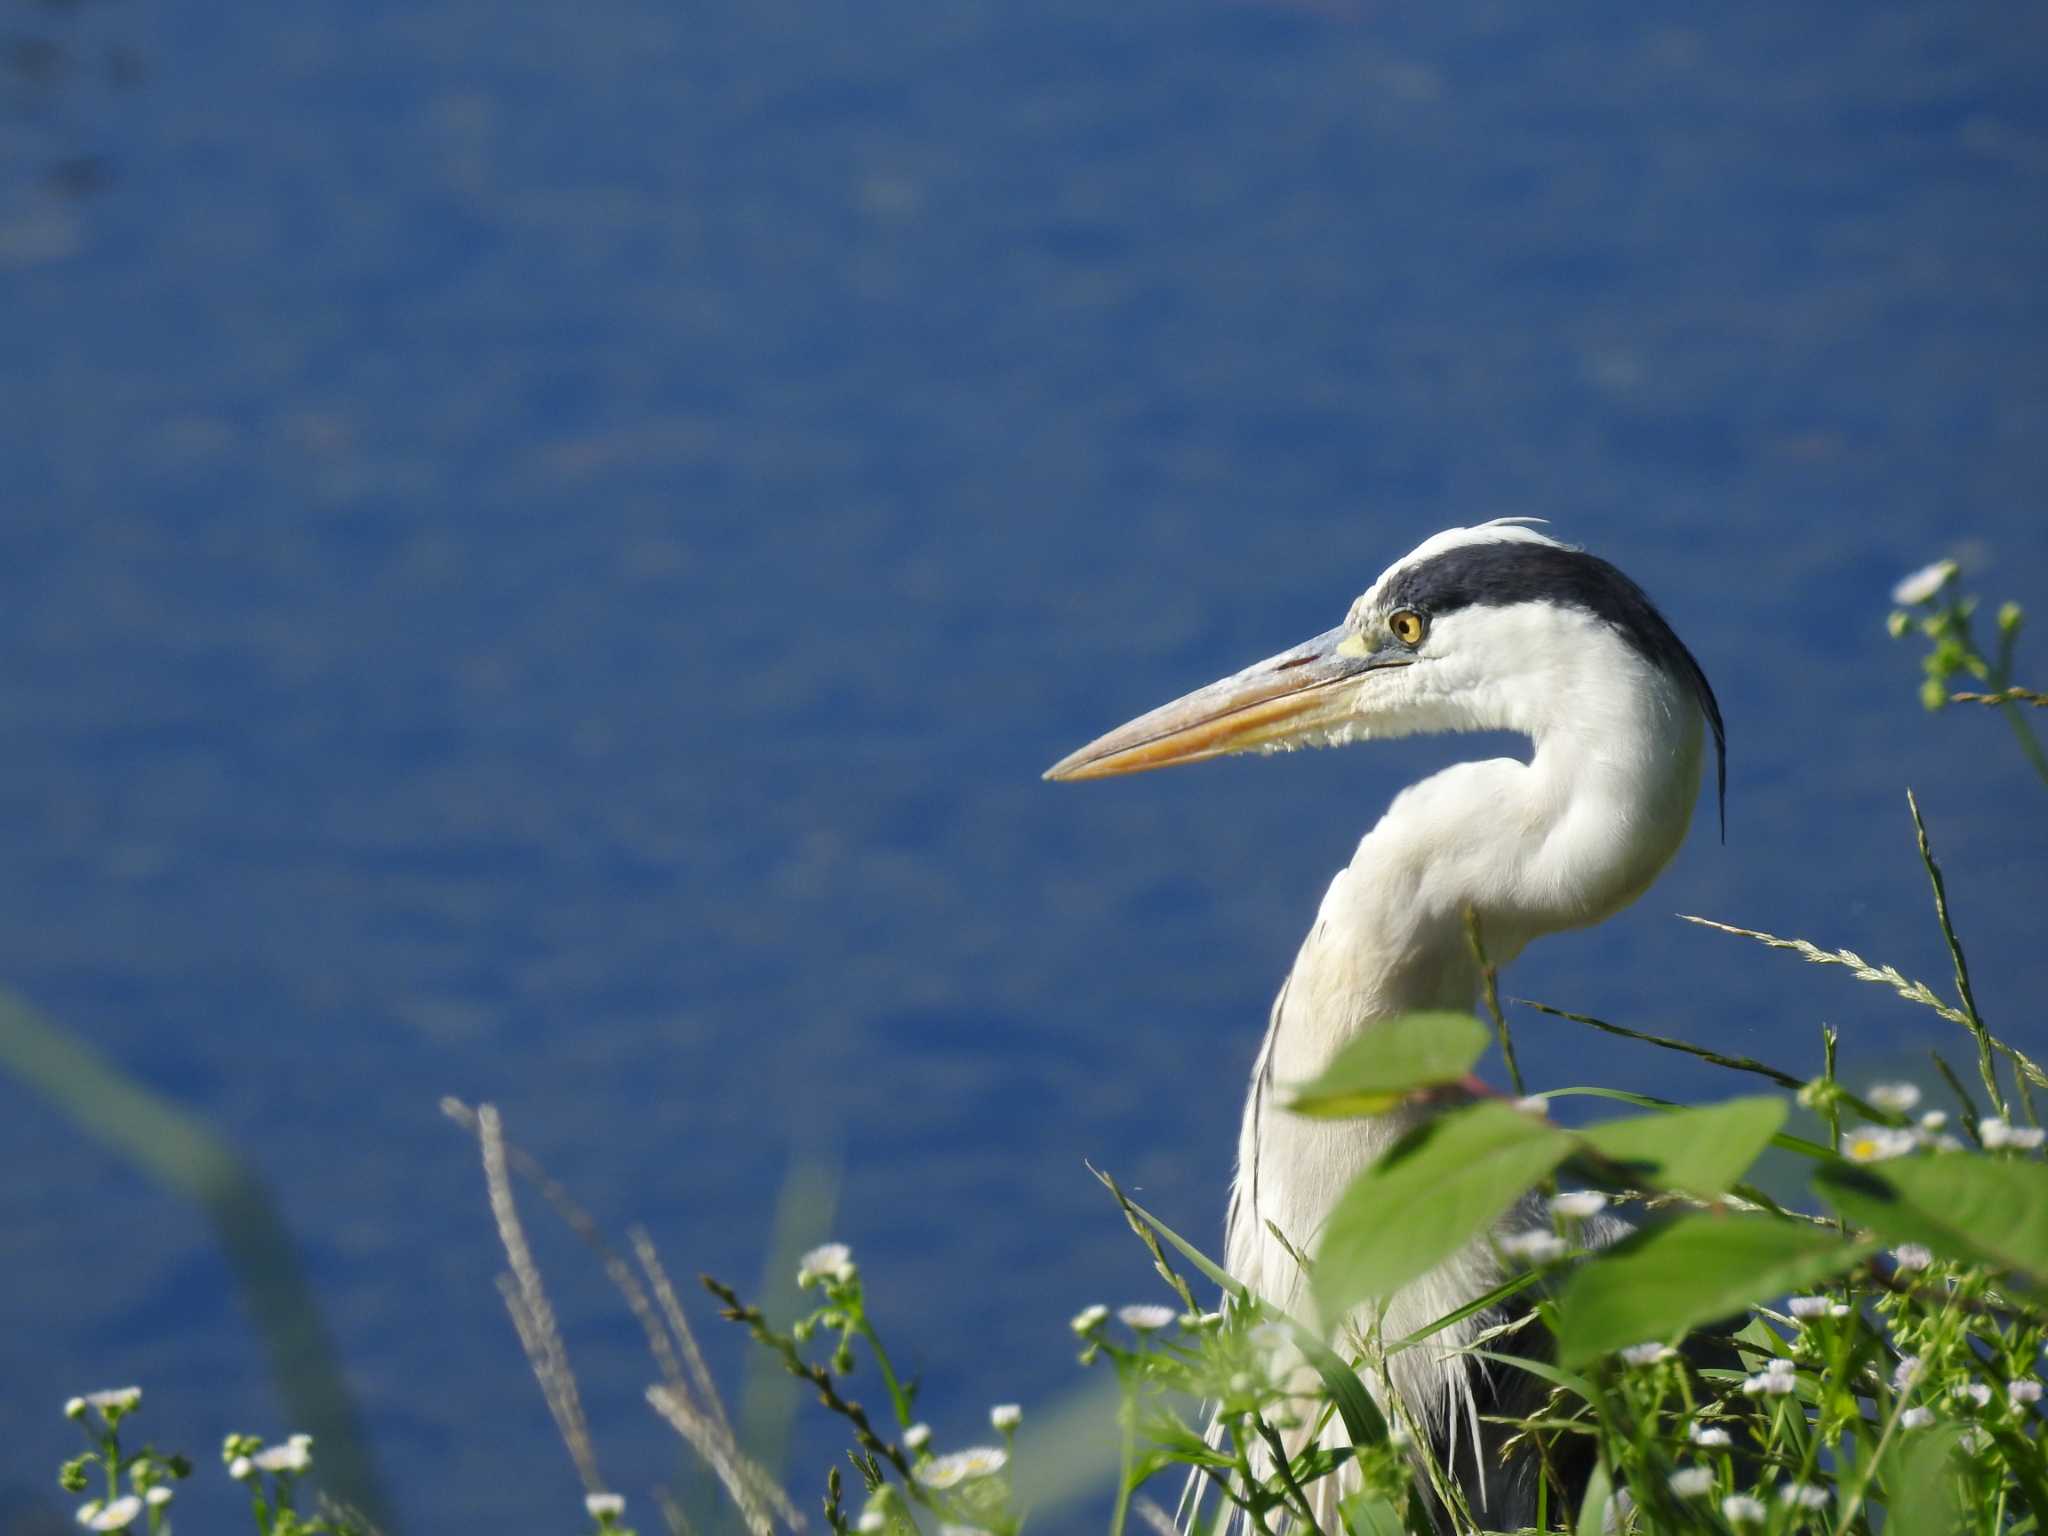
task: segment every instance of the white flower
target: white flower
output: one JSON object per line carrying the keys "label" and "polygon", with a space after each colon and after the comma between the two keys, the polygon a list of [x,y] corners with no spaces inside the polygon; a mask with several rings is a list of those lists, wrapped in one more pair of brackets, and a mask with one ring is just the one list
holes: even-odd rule
{"label": "white flower", "polygon": [[1750,1524],[1761,1524],[1767,1516],[1766,1506],[1760,1501],[1750,1495],[1729,1495],[1721,1501],[1722,1516],[1731,1524],[1739,1525]]}
{"label": "white flower", "polygon": [[75,1513],[75,1519],[79,1525],[88,1525],[92,1519],[96,1517],[102,1506],[101,1500],[94,1499],[80,1506]]}
{"label": "white flower", "polygon": [[105,1389],[84,1394],[83,1402],[103,1414],[124,1414],[134,1410],[139,1404],[142,1394],[140,1386],[131,1386],[115,1389]]}
{"label": "white flower", "polygon": [[1845,1318],[1851,1315],[1852,1309],[1850,1304],[1838,1302],[1829,1304],[1828,1315],[1832,1318],[1838,1319]]}
{"label": "white flower", "polygon": [[2038,1379],[2030,1378],[2012,1380],[2007,1387],[2008,1398],[2014,1405],[2038,1403],[2043,1398],[2043,1384]]}
{"label": "white flower", "polygon": [[1579,1219],[1591,1217],[1605,1207],[1609,1197],[1598,1191],[1578,1190],[1562,1192],[1549,1201],[1551,1211],[1559,1215]]}
{"label": "white flower", "polygon": [[1796,1388],[1796,1368],[1790,1359],[1776,1357],[1768,1362],[1764,1371],[1749,1377],[1743,1382],[1742,1391],[1747,1395],[1788,1395]]}
{"label": "white flower", "polygon": [[888,1522],[886,1514],[880,1509],[870,1508],[863,1511],[856,1522],[856,1529],[867,1536],[872,1536],[886,1529]]}
{"label": "white flower", "polygon": [[1902,1429],[1915,1429],[1925,1427],[1933,1422],[1934,1416],[1932,1410],[1924,1406],[1917,1406],[1906,1410],[1901,1414],[1898,1421]]}
{"label": "white flower", "polygon": [[1519,1111],[1533,1114],[1547,1118],[1549,1111],[1548,1099],[1540,1095],[1530,1095],[1513,1100],[1511,1107]]}
{"label": "white flower", "polygon": [[1533,1265],[1548,1263],[1561,1257],[1568,1250],[1564,1240],[1551,1231],[1538,1228],[1500,1236],[1495,1240],[1502,1254],[1511,1258],[1521,1258]]}
{"label": "white flower", "polygon": [[1824,1507],[1829,1500],[1829,1493],[1824,1487],[1798,1482],[1788,1482],[1780,1486],[1779,1495],[1781,1501],[1798,1508],[1812,1510]]}
{"label": "white flower", "polygon": [[1692,1443],[1704,1447],[1717,1448],[1728,1447],[1731,1443],[1730,1433],[1724,1428],[1713,1426],[1705,1426],[1695,1423],[1689,1428],[1688,1437]]}
{"label": "white flower", "polygon": [[2000,1149],[2010,1144],[2013,1134],[2013,1128],[2006,1120],[1996,1117],[1985,1117],[1979,1121],[1979,1136],[1983,1146],[1988,1150]]}
{"label": "white flower", "polygon": [[143,1509],[143,1501],[133,1494],[116,1499],[96,1511],[90,1518],[86,1518],[84,1509],[80,1509],[80,1523],[90,1530],[102,1532],[124,1530]]}
{"label": "white flower", "polygon": [[173,1491],[169,1486],[159,1485],[149,1488],[143,1497],[147,1506],[159,1508],[170,1503],[174,1495]]}
{"label": "white flower", "polygon": [[1920,1129],[1930,1132],[1940,1131],[1946,1126],[1949,1118],[1947,1112],[1939,1110],[1930,1110],[1920,1116],[1918,1122]]}
{"label": "white flower", "polygon": [[625,1506],[625,1499],[621,1494],[606,1492],[588,1493],[584,1500],[587,1513],[594,1519],[602,1520],[621,1516]]}
{"label": "white flower", "polygon": [[916,1478],[930,1488],[947,1489],[965,1481],[990,1475],[999,1471],[1007,1464],[1008,1453],[1000,1447],[978,1447],[933,1458],[918,1465],[915,1472]]}
{"label": "white flower", "polygon": [[1626,1365],[1639,1368],[1650,1366],[1667,1359],[1674,1358],[1677,1352],[1671,1347],[1655,1342],[1648,1342],[1622,1348],[1619,1352],[1620,1357]]}
{"label": "white flower", "polygon": [[1805,1320],[1829,1315],[1832,1304],[1829,1297],[1823,1295],[1790,1297],[1787,1304],[1790,1315],[1795,1318]]}
{"label": "white flower", "polygon": [[1000,1404],[991,1408],[990,1419],[993,1428],[1002,1433],[1008,1433],[1014,1431],[1021,1421],[1021,1406],[1017,1404]]}
{"label": "white flower", "polygon": [[228,1472],[231,1478],[238,1481],[245,1481],[254,1475],[256,1468],[248,1456],[237,1456],[228,1464]]}
{"label": "white flower", "polygon": [[1155,1331],[1166,1327],[1174,1321],[1176,1313],[1170,1308],[1162,1305],[1148,1304],[1133,1304],[1119,1308],[1117,1315],[1125,1325],[1140,1333]]}
{"label": "white flower", "polygon": [[1905,1243],[1895,1249],[1893,1255],[1896,1269],[1903,1274],[1926,1270],[1934,1262],[1934,1255],[1927,1246],[1915,1243]]}
{"label": "white flower", "polygon": [[1987,1431],[1979,1427],[1970,1427],[1960,1436],[1958,1443],[1967,1453],[1976,1454],[1984,1450],[1990,1443],[1990,1437]]}
{"label": "white flower", "polygon": [[1919,1378],[1921,1367],[1921,1359],[1917,1356],[1906,1356],[1900,1360],[1892,1375],[1892,1385],[1895,1391],[1904,1391]]}
{"label": "white flower", "polygon": [[1887,1160],[1911,1152],[1916,1147],[1916,1137],[1911,1130],[1872,1125],[1861,1125],[1851,1130],[1844,1138],[1841,1152],[1853,1161],[1866,1163]]}
{"label": "white flower", "polygon": [[1891,600],[1902,606],[1910,606],[1932,599],[1960,568],[1953,559],[1942,559],[1918,569],[1901,579],[1893,588]]}
{"label": "white flower", "polygon": [[1109,1312],[1106,1306],[1098,1304],[1089,1306],[1074,1316],[1070,1323],[1071,1329],[1078,1335],[1085,1335],[1092,1332],[1108,1319]]}
{"label": "white flower", "polygon": [[1716,1474],[1711,1467],[1688,1467],[1675,1472],[1669,1479],[1669,1486],[1672,1492],[1682,1497],[1694,1497],[1711,1492],[1716,1480]]}
{"label": "white flower", "polygon": [[1934,1149],[1941,1152],[1952,1152],[1964,1150],[1963,1143],[1953,1134],[1936,1134],[1932,1139],[1931,1144]]}
{"label": "white flower", "polygon": [[1870,1103],[1881,1109],[1904,1114],[1916,1107],[1923,1095],[1919,1086],[1910,1082],[1877,1083],[1869,1089],[1866,1096]]}
{"label": "white flower", "polygon": [[255,1466],[263,1472],[293,1474],[305,1471],[310,1463],[309,1442],[302,1443],[295,1438],[287,1444],[269,1447],[257,1452],[252,1459]]}
{"label": "white flower", "polygon": [[914,1454],[921,1452],[927,1447],[931,1439],[932,1432],[928,1424],[920,1422],[907,1427],[902,1436],[903,1445]]}
{"label": "white flower", "polygon": [[[2038,1127],[2013,1127],[2001,1121],[1996,1123],[2004,1128],[1998,1145],[2024,1150],[2033,1150],[2041,1147],[2048,1133]],[[1993,1144],[1987,1131],[1992,1121],[1980,1122],[1980,1129],[1986,1131],[1985,1144],[1989,1148]]]}
{"label": "white flower", "polygon": [[1957,1385],[1951,1389],[1951,1396],[1959,1400],[1966,1400],[1981,1408],[1988,1405],[1992,1395],[1989,1387],[1985,1384],[1972,1382]]}
{"label": "white flower", "polygon": [[64,1405],[63,1411],[65,1418],[75,1420],[81,1417],[86,1410],[87,1404],[83,1397],[75,1396],[68,1399]]}
{"label": "white flower", "polygon": [[796,1283],[802,1288],[822,1280],[831,1280],[842,1283],[851,1280],[856,1271],[851,1256],[850,1248],[844,1243],[832,1242],[813,1248],[801,1257]]}

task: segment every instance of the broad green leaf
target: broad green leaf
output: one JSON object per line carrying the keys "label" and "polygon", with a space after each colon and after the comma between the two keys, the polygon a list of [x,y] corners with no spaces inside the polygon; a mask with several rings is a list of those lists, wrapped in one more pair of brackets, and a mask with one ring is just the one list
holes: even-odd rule
{"label": "broad green leaf", "polygon": [[1596,1465],[1587,1483],[1575,1529],[1578,1536],[1603,1536],[1607,1528],[1607,1517],[1611,1494],[1611,1480],[1606,1463],[1602,1461]]}
{"label": "broad green leaf", "polygon": [[[1571,1097],[1598,1097],[1665,1112],[1682,1112],[1686,1107],[1669,1100],[1618,1090],[1588,1086],[1576,1086],[1546,1091],[1541,1097],[1548,1099]],[[1770,1145],[1816,1160],[1831,1161],[1838,1155],[1824,1144],[1781,1131],[1770,1137]]]}
{"label": "broad green leaf", "polygon": [[1894,1445],[1883,1458],[1887,1530],[1915,1533],[1919,1536],[1951,1536],[1963,1523],[1966,1512],[1952,1459],[1966,1427],[1950,1422],[1915,1431],[1895,1431]]}
{"label": "broad green leaf", "polygon": [[1543,1121],[1498,1102],[1484,1101],[1438,1116],[1401,1139],[1347,1187],[1327,1222],[1312,1278],[1321,1316],[1335,1320],[1364,1299],[1385,1297],[1431,1269],[1495,1223],[1525,1191],[1552,1171],[1571,1151],[1574,1139]]}
{"label": "broad green leaf", "polygon": [[1298,1114],[1320,1118],[1358,1117],[1384,1114],[1415,1090],[1457,1080],[1469,1073],[1491,1039],[1490,1031],[1471,1015],[1446,1011],[1421,1011],[1377,1022],[1343,1049],[1317,1078],[1296,1088],[1287,1107]]}
{"label": "broad green leaf", "polygon": [[1838,1163],[1821,1168],[1814,1177],[1822,1196],[1847,1219],[1893,1242],[1917,1241],[1948,1257],[1981,1259],[2000,1268],[2048,1280],[2048,1166],[2038,1161],[2003,1160],[1958,1152],[1927,1158],[1900,1159],[1869,1167]]}
{"label": "broad green leaf", "polygon": [[1583,1363],[1634,1343],[1671,1338],[1690,1328],[1734,1313],[1756,1302],[1812,1286],[1868,1256],[1875,1244],[1847,1242],[1829,1229],[1765,1216],[1700,1213],[1636,1234],[1581,1267],[1566,1284],[1559,1298],[1559,1361],[1568,1365]]}
{"label": "broad green leaf", "polygon": [[1712,1199],[1726,1193],[1745,1173],[1785,1120],[1786,1100],[1759,1096],[1736,1099],[1715,1105],[1626,1118],[1582,1128],[1578,1134],[1608,1160],[1618,1165],[1631,1183]]}
{"label": "broad green leaf", "polygon": [[1383,1499],[1357,1494],[1343,1501],[1338,1508],[1345,1530],[1351,1536],[1405,1536],[1406,1528],[1394,1506]]}

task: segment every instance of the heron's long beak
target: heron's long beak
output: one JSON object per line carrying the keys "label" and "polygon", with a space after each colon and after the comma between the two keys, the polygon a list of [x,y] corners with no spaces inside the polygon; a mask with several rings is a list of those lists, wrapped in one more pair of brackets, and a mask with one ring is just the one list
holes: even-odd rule
{"label": "heron's long beak", "polygon": [[1364,637],[1342,626],[1134,719],[1061,760],[1043,775],[1048,780],[1076,780],[1119,775],[1248,751],[1302,744],[1355,718],[1350,682],[1364,673],[1410,662],[1406,652],[1370,651]]}

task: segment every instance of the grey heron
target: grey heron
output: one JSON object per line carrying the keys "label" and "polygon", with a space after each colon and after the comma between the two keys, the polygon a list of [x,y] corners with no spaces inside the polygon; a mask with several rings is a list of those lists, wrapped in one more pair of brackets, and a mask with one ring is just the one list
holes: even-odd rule
{"label": "grey heron", "polygon": [[[1458,763],[1401,791],[1332,882],[1273,1007],[1249,1083],[1226,1222],[1227,1269],[1255,1293],[1307,1321],[1313,1306],[1292,1248],[1312,1252],[1323,1221],[1351,1179],[1417,1122],[1421,1109],[1364,1120],[1312,1120],[1284,1112],[1284,1087],[1312,1079],[1340,1048],[1384,1018],[1419,1009],[1472,1009],[1481,979],[1463,927],[1466,909],[1477,912],[1491,961],[1505,964],[1536,937],[1601,922],[1641,896],[1682,844],[1699,794],[1709,731],[1725,809],[1725,737],[1719,708],[1702,669],[1643,591],[1614,566],[1512,518],[1438,533],[1395,562],[1357,599],[1338,627],[1130,721],[1054,765],[1048,779],[1084,780],[1246,752],[1265,753],[1427,733],[1509,730],[1530,739],[1530,756]],[[1493,1526],[1534,1520],[1532,1480],[1488,1465],[1479,1418],[1503,1388],[1457,1350],[1498,1319],[1483,1312],[1388,1362],[1391,1383],[1474,1509]],[[1382,1336],[1400,1338],[1488,1292],[1505,1277],[1495,1245],[1482,1239],[1383,1304]],[[1506,1218],[1527,1227],[1528,1208]]]}

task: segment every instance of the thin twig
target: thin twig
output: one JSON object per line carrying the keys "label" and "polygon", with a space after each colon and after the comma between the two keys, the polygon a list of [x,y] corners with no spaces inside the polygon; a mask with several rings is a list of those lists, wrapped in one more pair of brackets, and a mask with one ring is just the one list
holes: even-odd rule
{"label": "thin twig", "polygon": [[499,1115],[494,1106],[487,1104],[478,1107],[476,1119],[490,1205],[512,1273],[500,1277],[499,1285],[519,1337],[558,1430],[588,1492],[605,1492],[573,1372],[517,1211],[510,1182]]}
{"label": "thin twig", "polygon": [[1676,1039],[1642,1032],[1524,998],[1512,998],[1511,1002],[1545,1014],[1575,1022],[1606,1032],[1694,1056],[1720,1066],[1761,1076],[1795,1092],[1804,1087],[1804,1080],[1748,1057],[1732,1057]]}
{"label": "thin twig", "polygon": [[[1968,1030],[1971,1022],[1966,1014],[1944,1002],[1926,983],[1908,979],[1894,967],[1873,965],[1847,948],[1829,952],[1803,939],[1786,939],[1764,932],[1681,913],[1680,919],[1722,932],[1749,938],[1772,948],[1791,951],[1813,963],[1846,967],[1857,979],[1889,986],[1900,997],[1920,1004]],[[1992,1036],[1991,1047],[2008,1057],[2037,1086],[2048,1088],[2048,1072],[2019,1050]]]}
{"label": "thin twig", "polygon": [[1915,795],[1909,787],[1907,796],[1920,856],[1931,883],[1937,919],[1951,956],[1958,994],[1965,1016],[1965,1023],[1977,1045],[1980,1071],[1990,1102],[2002,1117],[2009,1115],[1998,1081],[1989,1032],[1976,1005],[1961,944],[1949,913],[1943,877],[1935,859]]}
{"label": "thin twig", "polygon": [[2023,703],[2036,707],[2048,707],[2048,694],[2020,686],[2010,686],[1993,692],[1958,692],[1950,694],[1951,701],[1996,706]]}
{"label": "thin twig", "polygon": [[1479,970],[1484,1001],[1489,1015],[1495,1026],[1507,1070],[1517,1096],[1524,1096],[1527,1091],[1518,1063],[1510,1031],[1499,1003],[1497,970],[1489,961],[1483,943],[1478,915],[1475,909],[1468,905],[1462,913],[1468,944]]}

